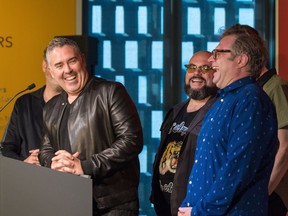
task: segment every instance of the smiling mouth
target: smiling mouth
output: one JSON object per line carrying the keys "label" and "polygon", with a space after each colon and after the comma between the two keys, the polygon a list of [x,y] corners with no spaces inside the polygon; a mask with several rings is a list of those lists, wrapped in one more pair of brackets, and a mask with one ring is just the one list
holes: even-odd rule
{"label": "smiling mouth", "polygon": [[189,81],[193,83],[202,83],[206,81],[202,78],[198,78],[194,77],[195,78],[192,77]]}
{"label": "smiling mouth", "polygon": [[76,76],[68,76],[70,77],[65,77],[64,80],[67,81],[71,81],[76,79]]}

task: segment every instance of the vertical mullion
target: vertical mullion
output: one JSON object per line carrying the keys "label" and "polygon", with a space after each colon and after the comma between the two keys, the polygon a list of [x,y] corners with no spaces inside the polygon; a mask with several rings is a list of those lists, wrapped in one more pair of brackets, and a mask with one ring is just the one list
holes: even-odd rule
{"label": "vertical mullion", "polygon": [[182,9],[182,1],[166,0],[164,3],[164,64],[163,71],[164,93],[163,91],[164,96],[163,109],[166,113],[172,106],[181,101],[181,85],[182,81],[181,76],[181,55],[182,29],[182,17],[181,13]]}

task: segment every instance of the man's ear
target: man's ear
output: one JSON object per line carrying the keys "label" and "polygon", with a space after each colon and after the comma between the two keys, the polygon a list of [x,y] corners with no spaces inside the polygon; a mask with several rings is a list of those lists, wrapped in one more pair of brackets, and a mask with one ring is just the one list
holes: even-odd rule
{"label": "man's ear", "polygon": [[49,76],[53,78],[54,78],[54,76],[51,72],[50,67],[49,68],[48,64],[46,60],[43,60],[42,63],[42,69],[46,76],[47,77],[48,76],[49,78]]}
{"label": "man's ear", "polygon": [[237,58],[237,63],[239,68],[243,68],[244,67],[248,64],[249,60],[249,56],[246,54],[243,54],[239,55],[235,58]]}
{"label": "man's ear", "polygon": [[43,59],[42,62],[42,71],[45,72],[46,72],[46,71],[48,67],[46,60]]}

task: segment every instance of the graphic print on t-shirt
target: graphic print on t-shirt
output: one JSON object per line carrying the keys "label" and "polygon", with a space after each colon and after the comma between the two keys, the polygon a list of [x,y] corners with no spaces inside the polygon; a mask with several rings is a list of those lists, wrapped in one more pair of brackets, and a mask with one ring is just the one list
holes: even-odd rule
{"label": "graphic print on t-shirt", "polygon": [[178,143],[175,141],[173,141],[168,144],[164,153],[160,161],[159,172],[161,175],[165,175],[167,171],[171,171],[169,172],[174,173],[176,172],[177,162],[178,164],[179,153],[182,145],[182,141],[178,142]]}
{"label": "graphic print on t-shirt", "polygon": [[170,196],[172,192],[174,176],[176,172],[178,161],[180,155],[180,151],[184,141],[186,133],[188,132],[188,128],[193,119],[197,113],[197,111],[188,113],[186,111],[186,107],[179,113],[174,121],[171,126],[167,135],[166,141],[166,145],[159,164],[159,185],[162,192],[164,198],[169,205],[170,201]]}
{"label": "graphic print on t-shirt", "polygon": [[[166,148],[161,158],[159,166],[159,171],[160,175],[165,175],[168,171],[171,173],[175,174],[178,161],[179,155],[183,142],[184,136],[186,133],[188,129],[188,125],[186,127],[185,125],[185,121],[182,121],[177,123],[177,118],[176,120],[172,125],[169,131],[167,139],[167,143]],[[188,120],[188,124],[191,122],[189,121]]]}

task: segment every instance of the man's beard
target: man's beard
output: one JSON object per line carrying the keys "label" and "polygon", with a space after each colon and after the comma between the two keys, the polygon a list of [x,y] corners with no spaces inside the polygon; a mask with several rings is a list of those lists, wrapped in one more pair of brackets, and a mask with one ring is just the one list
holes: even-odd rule
{"label": "man's beard", "polygon": [[217,87],[215,86],[211,87],[209,86],[205,86],[198,90],[191,89],[190,85],[185,84],[184,88],[185,92],[189,97],[189,98],[197,100],[201,100],[206,98],[217,93]]}

